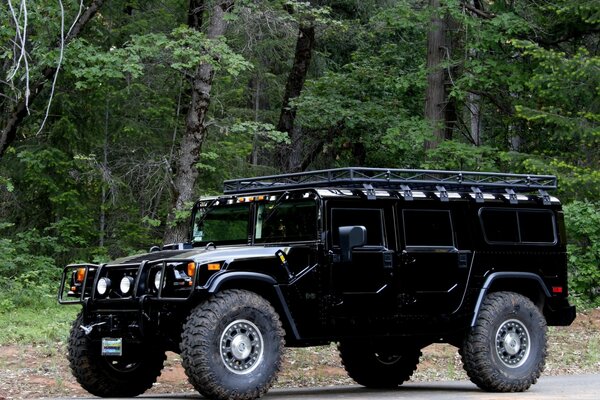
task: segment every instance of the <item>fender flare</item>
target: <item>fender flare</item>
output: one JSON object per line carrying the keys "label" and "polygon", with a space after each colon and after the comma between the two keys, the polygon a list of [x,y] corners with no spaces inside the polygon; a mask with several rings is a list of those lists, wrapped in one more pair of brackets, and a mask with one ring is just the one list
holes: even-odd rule
{"label": "fender flare", "polygon": [[278,302],[284,315],[282,316],[290,327],[291,333],[296,340],[300,340],[301,338],[295,322],[284,296],[278,283],[272,276],[256,272],[240,271],[234,271],[217,275],[208,288],[208,293],[213,294],[217,292],[223,284],[232,281],[237,281],[241,280],[248,281],[257,281],[268,284],[272,287]]}
{"label": "fender flare", "polygon": [[501,279],[513,278],[520,279],[526,279],[536,281],[547,297],[551,297],[551,294],[547,287],[540,276],[536,274],[527,272],[495,272],[487,277],[479,293],[470,326],[472,328],[474,327],[484,298],[492,284],[494,282]]}

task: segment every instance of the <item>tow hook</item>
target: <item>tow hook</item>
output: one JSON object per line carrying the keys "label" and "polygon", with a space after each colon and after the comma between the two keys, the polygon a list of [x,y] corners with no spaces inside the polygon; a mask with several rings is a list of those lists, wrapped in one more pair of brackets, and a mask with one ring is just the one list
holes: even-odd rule
{"label": "tow hook", "polygon": [[106,324],[106,322],[98,322],[100,323],[93,324],[88,326],[80,325],[80,329],[81,329],[84,331],[85,335],[89,335],[92,331],[94,328],[94,327]]}

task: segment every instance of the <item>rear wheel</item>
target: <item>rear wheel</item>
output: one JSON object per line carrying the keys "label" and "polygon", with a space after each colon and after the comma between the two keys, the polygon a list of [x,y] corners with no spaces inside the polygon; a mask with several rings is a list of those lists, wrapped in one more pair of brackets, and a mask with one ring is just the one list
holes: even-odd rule
{"label": "rear wheel", "polygon": [[91,394],[101,397],[130,397],[139,395],[150,389],[160,375],[166,358],[165,352],[151,346],[145,349],[130,353],[124,347],[124,355],[120,357],[105,357],[100,354],[100,346],[89,338],[81,328],[84,323],[81,313],[73,324],[68,344],[68,358],[71,370],[80,385]]}
{"label": "rear wheel", "polygon": [[349,376],[357,383],[366,387],[373,388],[394,388],[409,380],[416,369],[422,353],[418,347],[410,346],[399,348],[395,346],[378,346],[377,349],[369,343],[365,343],[358,341],[341,341],[338,347],[343,365]]}
{"label": "rear wheel", "polygon": [[486,296],[474,326],[468,334],[460,351],[465,369],[472,382],[484,390],[496,392],[519,392],[527,390],[531,385],[536,383],[544,368],[547,351],[546,322],[540,311],[527,297],[511,292],[497,292]]}
{"label": "rear wheel", "polygon": [[193,309],[184,327],[181,346],[181,353],[183,365],[190,382],[203,396],[213,399],[252,400],[264,395],[274,383],[281,368],[284,333],[278,315],[268,301],[254,293],[242,290],[226,290],[215,295],[210,299]]}

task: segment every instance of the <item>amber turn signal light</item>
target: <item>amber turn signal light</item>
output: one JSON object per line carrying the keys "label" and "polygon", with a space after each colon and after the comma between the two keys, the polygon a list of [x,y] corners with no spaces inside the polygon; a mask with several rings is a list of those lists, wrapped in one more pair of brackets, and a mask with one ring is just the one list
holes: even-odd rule
{"label": "amber turn signal light", "polygon": [[187,274],[189,277],[193,277],[195,275],[196,269],[196,264],[193,262],[191,262],[187,264]]}
{"label": "amber turn signal light", "polygon": [[218,263],[209,263],[207,266],[207,270],[210,271],[217,271],[221,269],[221,265]]}
{"label": "amber turn signal light", "polygon": [[86,268],[78,268],[76,272],[76,282],[79,283],[83,282],[86,272]]}

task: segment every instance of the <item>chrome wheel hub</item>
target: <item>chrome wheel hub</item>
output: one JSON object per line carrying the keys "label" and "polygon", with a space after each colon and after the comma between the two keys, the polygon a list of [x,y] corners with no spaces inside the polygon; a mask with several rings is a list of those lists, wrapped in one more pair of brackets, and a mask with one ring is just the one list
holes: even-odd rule
{"label": "chrome wheel hub", "polygon": [[508,367],[512,368],[516,368],[524,364],[528,358],[530,353],[530,336],[526,327],[519,321],[514,319],[505,321],[499,328],[496,334],[496,338],[495,342],[497,354],[501,362]]}
{"label": "chrome wheel hub", "polygon": [[236,374],[248,374],[258,367],[262,361],[263,355],[263,340],[261,332],[256,325],[249,321],[245,320],[236,320],[227,326],[221,336],[220,342],[221,358],[226,368],[230,371]]}

